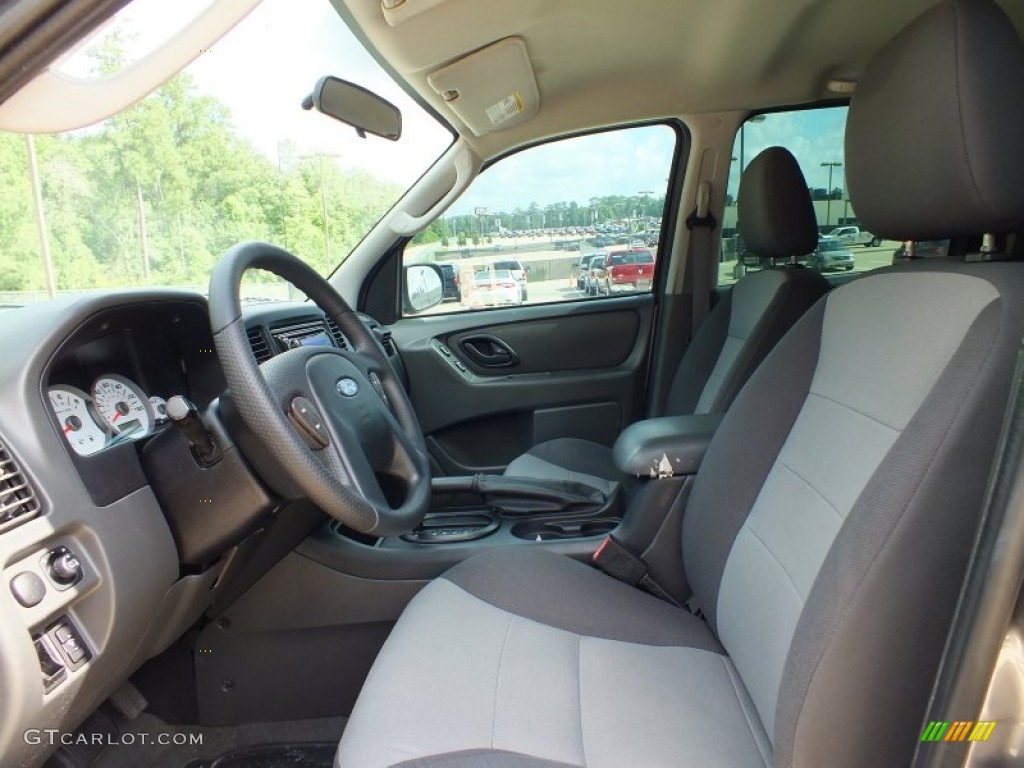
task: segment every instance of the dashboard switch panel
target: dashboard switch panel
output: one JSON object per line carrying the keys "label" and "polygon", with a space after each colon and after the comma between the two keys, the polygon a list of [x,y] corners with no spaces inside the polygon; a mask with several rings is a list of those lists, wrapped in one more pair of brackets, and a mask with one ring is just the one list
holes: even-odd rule
{"label": "dashboard switch panel", "polygon": [[78,668],[90,660],[91,656],[87,647],[69,616],[63,616],[47,630],[46,635],[53,647],[57,648],[65,666],[72,671]]}

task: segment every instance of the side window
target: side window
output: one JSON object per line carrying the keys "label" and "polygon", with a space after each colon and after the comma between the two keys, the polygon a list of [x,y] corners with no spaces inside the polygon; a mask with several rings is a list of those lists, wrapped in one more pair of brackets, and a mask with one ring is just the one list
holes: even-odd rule
{"label": "side window", "polygon": [[589,299],[594,297],[649,291],[656,265],[668,183],[677,140],[676,130],[664,124],[607,131],[557,140],[518,152],[494,164],[480,175],[457,203],[408,245],[403,256],[404,264],[438,263],[444,276],[444,301],[428,313],[441,313]]}
{"label": "side window", "polygon": [[734,143],[722,233],[719,273],[719,285],[730,285],[749,271],[763,268],[765,264],[759,255],[746,248],[738,228],[738,213],[736,204],[742,169],[763,149],[773,146],[783,146],[791,151],[801,166],[814,205],[819,231],[817,246],[812,253],[798,255],[799,262],[828,276],[872,270],[899,261],[901,243],[883,240],[861,226],[845,185],[844,140],[847,107],[836,107],[754,115],[741,126]]}

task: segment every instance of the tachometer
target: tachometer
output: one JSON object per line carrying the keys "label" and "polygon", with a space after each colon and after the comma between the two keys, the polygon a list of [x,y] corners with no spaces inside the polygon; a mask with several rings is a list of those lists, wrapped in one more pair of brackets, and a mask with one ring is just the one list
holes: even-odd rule
{"label": "tachometer", "polygon": [[89,407],[90,397],[84,392],[74,387],[63,385],[57,385],[48,388],[48,395],[51,405],[66,439],[76,453],[86,457],[101,450],[107,445],[108,436],[104,429],[97,424]]}
{"label": "tachometer", "polygon": [[144,436],[152,430],[154,418],[151,404],[140,388],[128,379],[119,375],[109,374],[98,379],[93,385],[92,395],[98,415],[113,432],[134,438]]}

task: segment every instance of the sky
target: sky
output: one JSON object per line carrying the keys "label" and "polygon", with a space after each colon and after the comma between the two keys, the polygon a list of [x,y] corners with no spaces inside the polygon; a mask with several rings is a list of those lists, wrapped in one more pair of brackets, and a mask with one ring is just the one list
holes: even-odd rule
{"label": "sky", "polygon": [[[748,122],[744,128],[743,147],[744,162],[748,164],[759,152],[768,147],[777,145],[787,147],[794,155],[802,168],[809,188],[828,188],[829,169],[820,165],[824,162],[844,162],[843,145],[847,107],[837,107],[766,114],[761,122]],[[832,168],[832,188],[839,187],[846,190],[844,167]],[[731,165],[729,188],[733,195],[738,187],[739,165],[738,161]],[[733,149],[733,157],[738,158],[740,153],[740,138],[738,134]]]}
{"label": "sky", "polygon": [[[452,135],[389,78],[353,36],[327,0],[264,0],[239,24],[186,68],[201,92],[215,97],[229,107],[236,130],[276,164],[279,146],[291,141],[304,153],[322,153],[344,167],[365,168],[384,180],[407,186],[417,179],[452,141]],[[301,110],[300,103],[322,75],[331,74],[367,87],[395,103],[403,112],[403,136],[397,143],[373,137],[361,140],[351,128],[317,112]],[[184,22],[210,4],[212,0],[136,0],[118,15],[123,28],[135,41],[129,54],[147,51],[182,27]],[[81,74],[89,59],[80,55],[61,66],[64,71]]]}
{"label": "sky", "polygon": [[[382,179],[409,187],[451,143],[451,134],[402,91],[359,44],[327,0],[265,0],[253,12],[187,69],[201,90],[229,106],[236,129],[273,162],[277,162],[279,149],[286,141],[298,145],[300,153],[323,154],[342,167],[364,168]],[[666,192],[675,134],[663,125],[580,137],[522,152],[486,171],[451,209],[450,214],[472,213],[477,206],[498,210],[571,201],[584,204],[592,197],[648,191],[659,197]],[[841,161],[845,108],[769,114],[759,123],[748,123],[744,132],[743,158],[748,163],[761,149],[776,144],[786,146],[796,155],[811,187],[827,187],[828,171],[820,162]],[[352,129],[321,114],[302,110],[299,104],[321,75],[332,74],[369,88],[394,102],[403,111],[403,138],[393,143],[376,137],[360,140]],[[213,0],[136,0],[118,15],[139,50],[150,50]],[[729,187],[734,196],[738,184],[740,141],[737,135]],[[832,187],[846,187],[842,168],[833,169]],[[66,72],[84,66],[82,55],[64,64]]]}

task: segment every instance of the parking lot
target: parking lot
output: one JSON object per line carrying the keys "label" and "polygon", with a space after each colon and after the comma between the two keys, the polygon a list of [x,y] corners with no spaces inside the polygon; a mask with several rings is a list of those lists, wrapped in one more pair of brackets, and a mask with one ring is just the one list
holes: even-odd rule
{"label": "parking lot", "polygon": [[[891,265],[893,252],[901,244],[896,241],[884,241],[877,247],[852,246],[849,250],[854,254],[855,262],[853,272],[865,272],[885,266]],[[735,272],[736,260],[722,261],[719,266],[719,285],[728,285],[736,282]],[[755,268],[747,268],[748,273]],[[847,274],[842,271],[835,274]]]}
{"label": "parking lot", "polygon": [[[546,249],[523,251],[512,248],[487,256],[477,254],[463,260],[451,259],[461,268],[462,282],[471,279],[475,270],[497,259],[517,258],[523,265],[533,267],[528,285],[528,304],[549,303],[588,298],[584,292],[576,288],[575,275],[568,272],[570,262],[575,263],[579,257],[579,252],[571,254]],[[863,272],[891,265],[893,251],[900,245],[895,241],[885,241],[875,248],[854,246],[851,250],[855,258],[854,272]],[[464,295],[464,301],[460,303],[450,301],[428,310],[428,314],[440,314],[474,309]],[[730,285],[735,283],[735,259],[719,263],[719,285]],[[567,273],[553,279],[535,279],[546,276],[548,272]]]}

